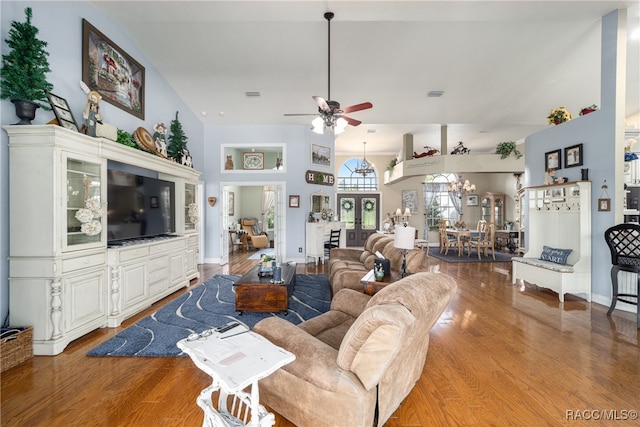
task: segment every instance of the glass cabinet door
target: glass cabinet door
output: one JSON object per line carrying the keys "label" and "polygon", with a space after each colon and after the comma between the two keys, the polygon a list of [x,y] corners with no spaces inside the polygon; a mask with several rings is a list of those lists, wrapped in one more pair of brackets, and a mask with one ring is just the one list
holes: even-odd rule
{"label": "glass cabinet door", "polygon": [[196,187],[194,184],[186,183],[185,186],[185,231],[191,231],[196,229],[196,224],[198,221],[198,208],[196,202]]}
{"label": "glass cabinet door", "polygon": [[103,227],[106,223],[105,214],[106,200],[102,200],[102,173],[103,165],[98,162],[92,162],[66,157],[66,237],[65,244],[66,248],[76,248],[80,245],[91,244],[100,244],[103,239]]}

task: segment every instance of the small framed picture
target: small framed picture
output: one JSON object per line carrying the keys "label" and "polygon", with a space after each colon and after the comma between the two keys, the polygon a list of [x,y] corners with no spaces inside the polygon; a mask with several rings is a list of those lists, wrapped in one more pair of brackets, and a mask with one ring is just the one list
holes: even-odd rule
{"label": "small framed picture", "polygon": [[478,195],[468,195],[466,199],[466,205],[469,206],[478,206],[479,202]]}
{"label": "small framed picture", "polygon": [[582,155],[583,144],[579,144],[572,146],[564,148],[564,167],[567,168],[579,166],[583,166],[583,153]]}
{"label": "small framed picture", "polygon": [[555,202],[563,202],[565,199],[565,191],[564,187],[560,187],[562,188],[555,188],[551,189],[551,200]]}
{"label": "small framed picture", "polygon": [[229,216],[233,216],[235,213],[235,193],[233,192],[229,192],[229,209],[228,214]]}
{"label": "small framed picture", "polygon": [[264,152],[243,152],[243,170],[260,170],[264,169]]}
{"label": "small framed picture", "polygon": [[55,115],[59,125],[68,129],[73,130],[77,132],[79,131],[77,124],[69,107],[65,99],[51,93],[47,93],[47,97],[50,104]]}
{"label": "small framed picture", "polygon": [[328,166],[329,168],[331,165],[331,148],[329,147],[313,144],[312,145],[312,154],[311,163],[314,165]]}
{"label": "small framed picture", "polygon": [[556,150],[545,153],[545,171],[560,169],[561,165],[561,149]]}
{"label": "small framed picture", "polygon": [[151,196],[150,199],[150,208],[159,208],[159,201],[157,196]]}
{"label": "small framed picture", "polygon": [[300,206],[300,196],[298,195],[290,195],[289,198],[289,207],[292,208],[299,208]]}
{"label": "small framed picture", "polygon": [[598,211],[610,211],[610,199],[608,198],[601,198],[603,199],[598,199]]}

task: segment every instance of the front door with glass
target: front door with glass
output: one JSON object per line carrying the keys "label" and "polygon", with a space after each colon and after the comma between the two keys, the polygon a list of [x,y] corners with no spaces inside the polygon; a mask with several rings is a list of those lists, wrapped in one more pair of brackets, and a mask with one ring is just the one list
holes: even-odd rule
{"label": "front door with glass", "polygon": [[338,205],[339,221],[346,223],[346,246],[363,246],[368,237],[379,229],[380,207],[380,194],[361,194],[339,193],[337,197]]}

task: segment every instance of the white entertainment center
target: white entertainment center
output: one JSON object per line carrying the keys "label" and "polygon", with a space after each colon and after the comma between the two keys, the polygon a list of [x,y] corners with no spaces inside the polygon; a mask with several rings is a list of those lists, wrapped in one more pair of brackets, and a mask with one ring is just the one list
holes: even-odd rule
{"label": "white entertainment center", "polygon": [[[164,158],[102,138],[94,138],[54,125],[11,126],[3,127],[9,136],[10,172],[10,255],[9,260],[10,318],[13,325],[33,326],[33,347],[35,355],[53,355],[61,353],[70,342],[97,328],[118,326],[125,319],[181,288],[188,286],[191,280],[199,277],[197,266],[199,234],[197,219],[188,217],[188,204],[197,202],[196,194],[199,172]],[[175,231],[167,235],[134,240],[112,246],[108,245],[107,165],[110,161],[147,171],[159,179],[174,183],[174,208],[171,214]],[[93,201],[101,207],[99,212],[83,222],[77,219],[76,213],[87,206]]]}

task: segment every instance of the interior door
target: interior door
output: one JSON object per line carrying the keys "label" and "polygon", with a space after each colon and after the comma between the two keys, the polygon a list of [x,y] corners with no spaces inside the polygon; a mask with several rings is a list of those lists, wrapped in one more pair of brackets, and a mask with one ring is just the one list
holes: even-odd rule
{"label": "interior door", "polygon": [[229,263],[229,215],[228,217],[229,209],[229,192],[228,188],[221,184],[220,189],[220,193],[222,196],[221,207],[220,242],[220,264],[225,265]]}
{"label": "interior door", "polygon": [[345,222],[346,226],[346,246],[363,246],[368,237],[379,229],[380,207],[380,195],[363,193],[358,194],[348,193],[339,193],[337,196],[339,217],[339,221]]}

